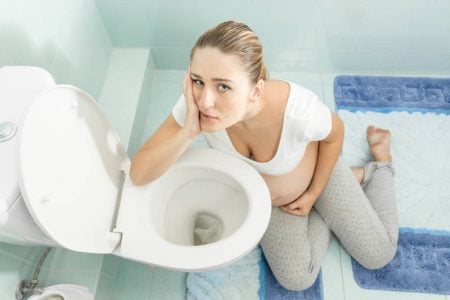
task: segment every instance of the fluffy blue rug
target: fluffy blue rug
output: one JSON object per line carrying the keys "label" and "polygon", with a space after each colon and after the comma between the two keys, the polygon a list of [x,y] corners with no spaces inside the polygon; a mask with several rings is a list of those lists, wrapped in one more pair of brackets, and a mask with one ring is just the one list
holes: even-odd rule
{"label": "fluffy blue rug", "polygon": [[383,76],[336,76],[334,83],[334,96],[337,108],[352,111],[377,111],[382,112],[399,111],[418,111],[442,113],[450,114],[450,79],[444,78],[391,77]]}
{"label": "fluffy blue rug", "polygon": [[[443,178],[433,177],[436,170],[445,172],[447,158],[440,157],[437,153],[448,153],[447,139],[450,125],[443,116],[450,116],[450,79],[436,78],[389,77],[365,76],[337,76],[334,83],[334,93],[337,110],[346,123],[351,134],[348,139],[352,141],[353,136],[364,128],[362,120],[368,119],[369,122],[374,120],[385,121],[389,126],[411,126],[417,130],[410,135],[416,141],[418,131],[423,143],[427,143],[434,134],[440,135],[433,138],[434,142],[427,145],[433,145],[434,156],[430,157],[429,150],[420,153],[421,146],[407,143],[409,131],[404,131],[405,139],[401,135],[402,131],[397,127],[397,139],[403,147],[392,148],[398,152],[396,163],[398,173],[400,177],[395,180],[400,185],[396,187],[399,197],[399,203],[404,205],[402,218],[419,227],[428,227],[415,224],[428,219],[441,226],[435,228],[447,228],[448,224],[447,208],[449,189]],[[445,294],[450,294],[450,232],[414,228],[401,228],[397,253],[392,262],[384,268],[376,270],[367,270],[352,259],[354,278],[361,287],[370,289]],[[408,206],[408,202],[414,202],[420,206],[424,199],[429,200],[427,206],[437,205],[434,210],[423,209],[423,214],[434,218],[418,218],[414,223],[412,216],[405,217],[413,206]],[[411,181],[417,185],[422,179],[421,174],[410,174],[412,169],[418,169],[432,181],[438,182],[440,193],[436,192],[430,184],[421,188],[408,185]],[[348,157],[361,156],[355,149],[361,148],[360,144],[365,143],[361,137],[361,143],[354,143],[358,147],[347,141],[349,145],[346,149]],[[441,163],[429,171],[420,166],[420,162],[431,166],[434,159]],[[436,122],[436,128],[432,126],[425,127],[419,121]],[[415,152],[415,161],[409,154],[412,148]],[[412,120],[417,120],[418,123],[411,124],[410,115]],[[378,117],[377,113],[387,116],[386,118]],[[387,123],[388,118],[394,119],[392,123]],[[412,113],[398,114],[399,111]],[[407,164],[411,169],[404,169]],[[445,121],[440,123],[439,118]]]}
{"label": "fluffy blue rug", "polygon": [[274,277],[262,253],[261,247],[257,247],[244,257],[228,266],[218,269],[210,271],[202,272],[189,273],[186,281],[187,290],[186,297],[188,300],[219,299],[246,299],[275,300],[319,300],[323,299],[323,294],[321,274],[319,274],[318,278],[312,287],[303,291],[299,291],[295,292],[287,290],[280,286]]}
{"label": "fluffy blue rug", "polygon": [[274,277],[264,257],[260,260],[260,279],[261,285],[259,291],[259,299],[274,300],[319,300],[323,299],[323,294],[322,277],[320,272],[317,279],[313,285],[309,288],[305,290],[301,291],[291,291],[286,289],[279,285],[279,284]]}
{"label": "fluffy blue rug", "polygon": [[400,231],[397,253],[392,262],[383,268],[375,270],[368,270],[352,259],[352,264],[355,280],[362,287],[367,289],[401,291],[441,294],[450,294],[450,233],[448,232],[402,228]]}

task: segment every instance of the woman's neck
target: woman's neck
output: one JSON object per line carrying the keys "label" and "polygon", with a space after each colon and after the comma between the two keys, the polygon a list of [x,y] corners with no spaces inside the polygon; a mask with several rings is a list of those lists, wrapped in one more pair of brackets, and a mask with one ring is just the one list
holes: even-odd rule
{"label": "woman's neck", "polygon": [[259,128],[267,122],[265,117],[267,104],[267,100],[265,98],[263,93],[260,98],[257,102],[249,105],[248,110],[244,117],[240,122],[236,123],[233,127],[236,126],[241,129],[252,130]]}

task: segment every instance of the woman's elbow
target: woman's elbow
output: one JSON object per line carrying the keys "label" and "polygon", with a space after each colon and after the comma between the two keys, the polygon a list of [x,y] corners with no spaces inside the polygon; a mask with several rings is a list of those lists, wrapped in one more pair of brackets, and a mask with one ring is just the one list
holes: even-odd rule
{"label": "woman's elbow", "polygon": [[333,119],[332,124],[333,122],[333,127],[335,127],[338,134],[343,136],[345,131],[345,126],[343,121],[338,114],[334,112],[333,115]]}
{"label": "woman's elbow", "polygon": [[131,163],[129,176],[130,176],[131,181],[134,185],[139,186],[146,184],[144,177],[141,173],[135,161],[132,161]]}
{"label": "woman's elbow", "polygon": [[331,129],[328,135],[323,141],[327,143],[337,143],[342,144],[343,142],[344,137],[345,133],[345,127],[343,122],[341,118],[335,113],[333,113],[332,116],[332,122]]}

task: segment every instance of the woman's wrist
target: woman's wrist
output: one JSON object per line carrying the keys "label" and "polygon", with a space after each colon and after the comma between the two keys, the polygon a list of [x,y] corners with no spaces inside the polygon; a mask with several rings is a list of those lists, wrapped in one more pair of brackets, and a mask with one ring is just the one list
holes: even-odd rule
{"label": "woman's wrist", "polygon": [[318,190],[318,189],[313,187],[309,187],[307,191],[314,199],[318,199],[320,196],[322,191]]}
{"label": "woman's wrist", "polygon": [[190,142],[191,142],[197,138],[199,134],[194,130],[189,128],[183,127],[180,131],[180,135],[185,139]]}

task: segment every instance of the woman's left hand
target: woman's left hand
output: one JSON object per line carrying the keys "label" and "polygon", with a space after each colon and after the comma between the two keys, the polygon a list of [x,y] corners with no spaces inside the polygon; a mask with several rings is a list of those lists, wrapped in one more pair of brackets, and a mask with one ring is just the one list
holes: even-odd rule
{"label": "woman's left hand", "polygon": [[288,213],[299,216],[304,216],[308,215],[318,197],[314,194],[308,191],[305,191],[302,195],[292,202],[288,204],[281,206],[280,207],[281,210],[287,213]]}

